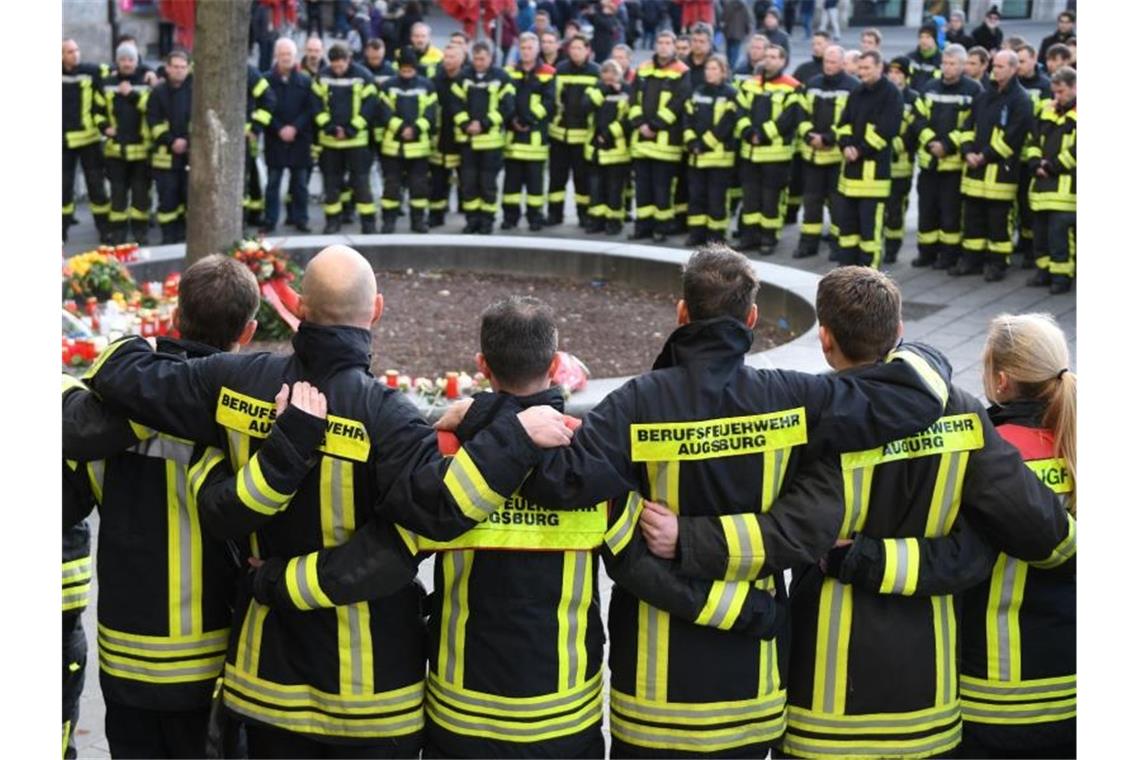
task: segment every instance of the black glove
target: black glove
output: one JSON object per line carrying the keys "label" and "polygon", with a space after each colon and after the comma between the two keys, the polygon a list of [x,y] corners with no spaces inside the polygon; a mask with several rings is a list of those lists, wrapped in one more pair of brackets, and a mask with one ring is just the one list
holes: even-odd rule
{"label": "black glove", "polygon": [[759,589],[751,589],[745,605],[753,611],[748,625],[732,630],[751,636],[757,636],[764,639],[773,639],[786,627],[788,619],[788,601],[786,597],[781,597]]}
{"label": "black glove", "polygon": [[280,600],[275,594],[280,587],[280,583],[286,567],[285,560],[278,558],[265,559],[262,565],[249,574],[252,578],[252,595],[261,604],[273,607]]}

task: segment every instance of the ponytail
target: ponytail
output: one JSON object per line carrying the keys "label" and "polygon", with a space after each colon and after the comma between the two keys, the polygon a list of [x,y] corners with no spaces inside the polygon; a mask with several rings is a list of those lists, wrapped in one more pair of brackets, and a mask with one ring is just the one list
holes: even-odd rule
{"label": "ponytail", "polygon": [[1066,369],[1051,383],[1046,391],[1046,409],[1042,423],[1054,433],[1054,455],[1065,460],[1074,486],[1068,506],[1070,513],[1076,516],[1076,408],[1077,392],[1076,377],[1074,373]]}

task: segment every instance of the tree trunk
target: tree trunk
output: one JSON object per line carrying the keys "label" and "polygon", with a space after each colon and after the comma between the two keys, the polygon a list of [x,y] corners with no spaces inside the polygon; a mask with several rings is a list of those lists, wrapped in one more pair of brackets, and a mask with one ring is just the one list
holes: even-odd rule
{"label": "tree trunk", "polygon": [[245,124],[250,6],[249,2],[228,2],[196,2],[195,46],[193,60],[193,100],[189,146],[190,160],[187,219],[187,265],[210,254],[224,252],[242,237],[244,170],[246,145]]}

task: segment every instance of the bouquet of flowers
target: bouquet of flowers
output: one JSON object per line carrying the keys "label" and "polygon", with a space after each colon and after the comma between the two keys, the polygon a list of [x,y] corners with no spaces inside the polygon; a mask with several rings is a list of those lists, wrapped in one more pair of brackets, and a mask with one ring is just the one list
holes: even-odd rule
{"label": "bouquet of flowers", "polygon": [[73,299],[77,305],[85,304],[88,298],[94,298],[100,302],[106,301],[116,294],[129,295],[137,290],[136,284],[119,257],[113,251],[109,252],[97,250],[79,254],[65,260],[62,267],[63,283],[63,299]]}
{"label": "bouquet of flowers", "polygon": [[288,340],[300,324],[297,316],[299,296],[290,284],[302,274],[301,269],[277,249],[269,246],[263,238],[251,239],[238,242],[231,250],[229,254],[249,267],[257,279],[263,300],[257,313],[258,327],[256,338],[264,340]]}

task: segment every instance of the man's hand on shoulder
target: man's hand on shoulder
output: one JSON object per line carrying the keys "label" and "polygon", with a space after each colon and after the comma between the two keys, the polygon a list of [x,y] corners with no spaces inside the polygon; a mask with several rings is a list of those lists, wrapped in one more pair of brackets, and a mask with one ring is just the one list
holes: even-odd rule
{"label": "man's hand on shoulder", "polygon": [[567,426],[563,414],[548,405],[530,407],[517,415],[519,421],[535,445],[541,448],[553,448],[569,445],[573,436],[573,431]]}
{"label": "man's hand on shoulder", "polygon": [[474,399],[469,398],[457,401],[451,404],[440,418],[435,422],[433,426],[436,430],[453,432],[458,429],[460,424],[473,403]]}

